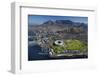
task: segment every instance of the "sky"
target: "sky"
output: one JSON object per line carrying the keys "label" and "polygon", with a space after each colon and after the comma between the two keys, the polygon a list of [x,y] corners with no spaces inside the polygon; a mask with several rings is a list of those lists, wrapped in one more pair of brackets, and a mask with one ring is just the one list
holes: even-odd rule
{"label": "sky", "polygon": [[88,23],[88,17],[84,17],[74,16],[57,16],[43,15],[28,15],[28,23],[29,25],[33,25],[38,24],[36,25],[41,24],[49,20],[55,21],[56,20],[70,20],[74,22],[87,23]]}

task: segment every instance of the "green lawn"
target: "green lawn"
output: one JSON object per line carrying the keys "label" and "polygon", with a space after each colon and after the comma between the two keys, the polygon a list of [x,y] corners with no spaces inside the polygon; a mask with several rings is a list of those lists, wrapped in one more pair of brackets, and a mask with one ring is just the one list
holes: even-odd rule
{"label": "green lawn", "polygon": [[84,45],[86,44],[81,41],[77,40],[66,40],[65,42],[65,46],[66,45],[68,50],[82,50],[86,48],[88,46]]}
{"label": "green lawn", "polygon": [[64,51],[65,50],[73,50],[84,51],[84,49],[88,49],[87,48],[86,44],[81,41],[77,40],[66,40],[65,42],[64,40],[64,45],[63,46],[59,45],[54,45],[54,44],[51,46],[49,47],[53,49],[55,53],[60,53]]}

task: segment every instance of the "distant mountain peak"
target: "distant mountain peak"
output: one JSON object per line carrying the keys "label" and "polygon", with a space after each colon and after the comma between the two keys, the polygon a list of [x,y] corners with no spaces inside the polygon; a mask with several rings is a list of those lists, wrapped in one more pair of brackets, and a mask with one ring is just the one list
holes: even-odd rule
{"label": "distant mountain peak", "polygon": [[55,20],[56,24],[72,24],[74,23],[70,20],[56,20],[56,22]]}
{"label": "distant mountain peak", "polygon": [[49,20],[45,22],[41,25],[47,26],[48,25],[52,26],[50,25],[54,26],[58,26],[63,27],[67,26],[72,27],[70,26],[79,27],[87,27],[87,24],[78,22],[74,22],[70,20],[57,20],[55,21]]}
{"label": "distant mountain peak", "polygon": [[44,24],[52,25],[55,24],[68,24],[72,25],[74,23],[70,20],[57,20],[55,21],[49,20],[43,23]]}
{"label": "distant mountain peak", "polygon": [[45,22],[42,24],[46,24],[51,25],[55,23],[51,20],[49,20]]}

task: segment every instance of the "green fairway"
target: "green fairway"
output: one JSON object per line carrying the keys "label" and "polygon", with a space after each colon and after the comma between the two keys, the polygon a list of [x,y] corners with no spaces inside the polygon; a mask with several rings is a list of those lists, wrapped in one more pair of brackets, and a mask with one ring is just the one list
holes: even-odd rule
{"label": "green fairway", "polygon": [[65,43],[66,46],[67,44],[67,49],[70,50],[84,50],[86,47],[85,43],[81,42],[83,41],[75,40],[66,40]]}
{"label": "green fairway", "polygon": [[64,43],[64,45],[60,46],[62,45],[54,45],[54,44],[49,48],[52,48],[53,49],[55,53],[61,53],[66,50],[72,50],[70,51],[75,50],[82,52],[80,51],[84,51],[84,49],[87,49],[87,45],[81,41],[79,40],[65,40]]}

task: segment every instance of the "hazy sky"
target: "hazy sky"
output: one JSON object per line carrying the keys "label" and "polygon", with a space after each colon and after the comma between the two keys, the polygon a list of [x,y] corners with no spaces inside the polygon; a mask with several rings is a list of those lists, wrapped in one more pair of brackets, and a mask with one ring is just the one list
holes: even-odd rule
{"label": "hazy sky", "polygon": [[52,21],[59,20],[70,20],[74,22],[87,23],[88,23],[88,17],[84,17],[74,16],[52,16],[48,15],[50,16],[44,15],[28,15],[28,23],[29,25],[40,24],[44,23],[45,21],[52,20]]}

